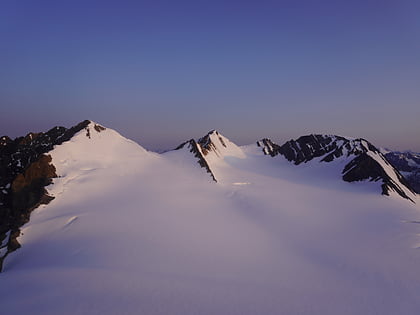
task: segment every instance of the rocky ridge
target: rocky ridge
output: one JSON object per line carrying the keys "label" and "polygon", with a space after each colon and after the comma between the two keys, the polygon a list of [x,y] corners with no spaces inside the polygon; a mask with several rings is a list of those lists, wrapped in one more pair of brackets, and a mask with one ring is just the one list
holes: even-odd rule
{"label": "rocky ridge", "polygon": [[[69,140],[77,133],[85,129],[87,138],[92,131],[89,127],[92,121],[86,120],[71,128],[59,127],[55,127],[44,133],[30,133],[23,137],[19,137],[13,140],[6,136],[0,137],[0,272],[1,270],[3,261],[7,255],[20,247],[17,237],[20,235],[20,227],[29,221],[30,213],[41,204],[45,204],[51,201],[54,197],[48,195],[44,187],[51,183],[51,179],[57,176],[55,167],[51,162],[51,158],[48,154],[55,146]],[[93,128],[98,132],[105,129],[101,125],[94,124]]]}
{"label": "rocky ridge", "polygon": [[178,146],[175,150],[187,149],[188,150],[192,153],[197,160],[198,164],[207,171],[215,182],[217,182],[216,178],[211,170],[209,165],[205,157],[206,154],[204,153],[203,148],[200,143],[195,141],[194,139],[191,139],[187,141]]}
{"label": "rocky ridge", "polygon": [[415,194],[413,189],[407,181],[401,174],[374,145],[364,139],[351,139],[340,136],[328,135],[316,135],[312,134],[301,137],[295,140],[288,141],[281,146],[266,138],[257,142],[257,145],[262,148],[264,154],[272,156],[282,155],[288,160],[296,165],[309,162],[319,157],[319,162],[330,162],[339,158],[348,158],[349,161],[342,171],[342,180],[349,182],[353,182],[365,180],[382,182],[382,194],[389,195],[392,190],[404,198],[414,202],[413,198]]}
{"label": "rocky ridge", "polygon": [[243,155],[241,149],[221,134],[216,130],[212,130],[203,137],[198,139],[197,142],[193,139],[187,141],[183,143],[174,150],[184,149],[186,145],[189,148],[190,152],[194,154],[200,166],[204,168],[211,176],[214,181],[217,182],[217,177],[211,167],[211,164],[218,160],[223,159],[225,155],[239,156]]}

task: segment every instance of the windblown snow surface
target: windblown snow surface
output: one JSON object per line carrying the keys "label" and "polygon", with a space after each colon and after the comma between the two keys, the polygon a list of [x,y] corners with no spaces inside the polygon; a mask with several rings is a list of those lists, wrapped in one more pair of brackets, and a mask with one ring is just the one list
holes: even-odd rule
{"label": "windblown snow surface", "polygon": [[217,175],[218,183],[214,182],[188,150],[172,151],[161,155],[149,152],[109,128],[99,133],[92,131],[89,139],[83,131],[51,152],[59,176],[48,189],[55,198],[51,203],[34,211],[19,240],[23,247],[6,258],[4,271],[0,276],[0,314],[311,314],[420,314],[420,210],[418,205],[396,196],[380,196],[380,183],[347,183],[340,179],[345,159],[323,164],[316,161],[296,166],[279,156],[274,158],[264,155],[256,145],[237,148],[211,158],[211,167]]}

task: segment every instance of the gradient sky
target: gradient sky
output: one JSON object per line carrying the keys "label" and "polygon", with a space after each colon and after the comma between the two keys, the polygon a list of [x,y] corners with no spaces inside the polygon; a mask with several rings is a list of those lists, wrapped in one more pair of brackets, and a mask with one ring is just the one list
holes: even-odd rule
{"label": "gradient sky", "polygon": [[216,129],[238,144],[246,144],[266,136],[280,143],[307,133],[324,133],[366,138],[379,146],[420,151],[420,2],[415,0],[345,1],[245,1],[113,1],[1,0],[0,5],[0,135],[19,136],[31,131],[45,131],[56,125],[71,126],[85,119],[91,119],[116,130],[149,149],[169,149],[190,138],[200,137],[212,129]]}

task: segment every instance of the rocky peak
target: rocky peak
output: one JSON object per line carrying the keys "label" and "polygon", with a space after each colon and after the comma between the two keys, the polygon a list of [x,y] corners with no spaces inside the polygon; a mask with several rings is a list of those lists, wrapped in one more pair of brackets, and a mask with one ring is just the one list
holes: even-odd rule
{"label": "rocky peak", "polygon": [[217,182],[216,178],[211,170],[209,165],[205,157],[202,146],[193,139],[191,139],[187,141],[178,146],[175,150],[187,149],[188,151],[192,153],[197,160],[198,164],[207,171],[215,182]]}
{"label": "rocky peak", "polygon": [[177,149],[188,148],[193,153],[201,167],[205,168],[207,172],[211,175],[212,179],[217,182],[217,179],[212,168],[213,163],[221,162],[226,157],[244,158],[245,156],[242,149],[221,134],[216,130],[212,130],[203,137],[196,141],[192,139],[178,146]]}
{"label": "rocky peak", "polygon": [[30,133],[23,137],[19,137],[13,140],[6,136],[0,137],[0,251],[0,272],[3,259],[11,252],[15,250],[20,246],[17,241],[20,231],[20,227],[27,222],[31,211],[37,207],[40,203],[47,202],[52,198],[47,195],[44,187],[50,183],[51,178],[55,177],[55,167],[51,163],[51,158],[46,154],[53,149],[55,145],[59,145],[66,141],[70,140],[74,135],[84,129],[88,132],[90,127],[101,130],[102,127],[88,120],[86,120],[70,128],[60,127],[55,127],[46,132]]}
{"label": "rocky peak", "polygon": [[99,133],[106,129],[106,128],[92,121],[88,121],[89,123],[84,127],[86,131],[86,136],[89,138],[91,138],[92,134],[92,132],[96,132]]}
{"label": "rocky peak", "polygon": [[394,191],[404,198],[413,201],[414,191],[410,185],[400,173],[388,161],[376,147],[366,140],[361,138],[357,139],[346,138],[342,136],[311,134],[287,142],[280,146],[268,139],[263,139],[257,142],[257,145],[262,148],[264,154],[272,156],[282,155],[288,160],[297,165],[308,162],[316,158],[320,158],[319,162],[330,162],[339,158],[347,158],[349,160],[342,172],[342,177],[344,181],[353,182],[365,180],[376,181],[382,181],[382,194],[389,195],[390,191]]}
{"label": "rocky peak", "polygon": [[201,147],[204,155],[206,155],[210,152],[213,151],[217,153],[220,151],[219,148],[227,148],[226,142],[224,137],[217,131],[216,130],[212,130],[205,136],[199,139],[197,142]]}
{"label": "rocky peak", "polygon": [[279,154],[280,152],[280,146],[272,141],[272,140],[268,138],[265,138],[257,142],[257,145],[262,148],[263,151],[265,155],[269,155],[273,157]]}
{"label": "rocky peak", "polygon": [[281,146],[276,145],[270,139],[264,139],[258,142],[258,145],[263,147],[263,151],[267,154],[274,156],[280,154],[284,156],[290,161],[297,165],[301,163],[307,162],[315,158],[323,157],[322,161],[328,162],[333,160],[342,156],[348,157],[352,155],[357,155],[369,151],[380,152],[374,146],[364,139],[351,139],[340,136],[330,135],[311,134],[309,135],[303,136],[295,140],[288,141]]}

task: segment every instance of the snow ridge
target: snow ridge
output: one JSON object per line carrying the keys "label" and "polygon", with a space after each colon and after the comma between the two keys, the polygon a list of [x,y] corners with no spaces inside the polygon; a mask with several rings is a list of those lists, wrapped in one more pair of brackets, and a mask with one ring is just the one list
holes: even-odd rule
{"label": "snow ridge", "polygon": [[[2,262],[7,255],[20,247],[17,239],[21,234],[20,228],[29,221],[31,212],[40,205],[48,203],[54,198],[54,194],[50,194],[44,187],[48,186],[55,177],[65,177],[69,171],[68,166],[77,164],[79,169],[92,169],[104,167],[119,162],[116,158],[120,154],[132,154],[129,152],[137,152],[136,158],[147,151],[134,142],[123,137],[115,131],[104,127],[90,120],[86,120],[70,128],[55,127],[44,133],[30,133],[24,137],[20,137],[13,140],[5,136],[0,138],[0,192],[0,272],[2,268]],[[58,156],[55,152],[61,152]]]}
{"label": "snow ridge", "polygon": [[203,137],[196,141],[193,139],[185,142],[176,148],[176,150],[187,149],[197,158],[197,162],[209,173],[214,181],[217,182],[219,178],[223,174],[216,174],[215,165],[224,163],[224,159],[229,158],[237,158],[242,159],[246,157],[246,156],[242,149],[216,130],[212,130]]}

